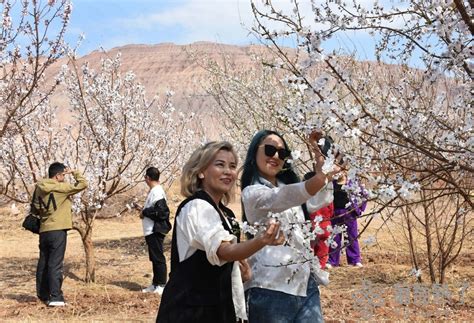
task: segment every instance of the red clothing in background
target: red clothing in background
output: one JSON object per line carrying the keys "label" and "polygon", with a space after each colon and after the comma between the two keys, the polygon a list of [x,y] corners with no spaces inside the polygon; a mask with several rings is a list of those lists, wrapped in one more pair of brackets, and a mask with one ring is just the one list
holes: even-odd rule
{"label": "red clothing in background", "polygon": [[319,258],[321,268],[325,269],[327,261],[328,261],[329,247],[326,243],[326,241],[330,236],[330,232],[327,231],[327,227],[331,224],[331,218],[333,215],[334,209],[333,202],[327,206],[320,209],[310,214],[310,218],[313,223],[313,228],[315,224],[314,219],[318,216],[322,216],[322,220],[319,224],[320,228],[324,231],[324,233],[318,234],[316,240],[312,243],[314,254]]}

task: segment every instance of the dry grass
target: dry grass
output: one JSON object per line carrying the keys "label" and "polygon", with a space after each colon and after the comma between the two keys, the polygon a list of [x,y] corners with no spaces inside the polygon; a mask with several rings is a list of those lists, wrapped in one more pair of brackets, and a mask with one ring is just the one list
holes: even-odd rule
{"label": "dry grass", "polygon": [[[5,321],[136,321],[144,322],[154,321],[160,301],[160,295],[142,294],[139,290],[151,282],[151,268],[142,234],[141,222],[136,214],[129,214],[121,218],[98,220],[94,232],[97,263],[97,283],[88,285],[81,280],[84,275],[84,260],[81,241],[77,232],[71,231],[68,236],[68,246],[65,259],[65,277],[63,287],[68,306],[64,308],[48,308],[35,298],[35,269],[38,256],[38,237],[20,228],[21,218],[3,215],[4,220],[0,227],[0,255],[1,259],[0,276],[0,317]],[[326,321],[358,321],[362,320],[379,321],[407,320],[416,321],[469,321],[473,313],[474,294],[471,287],[464,294],[464,304],[459,303],[458,288],[465,282],[471,284],[474,276],[472,246],[470,246],[448,273],[448,285],[452,295],[446,303],[441,306],[430,304],[400,306],[395,298],[398,284],[414,285],[414,279],[408,276],[411,268],[408,255],[403,249],[401,243],[394,243],[390,229],[394,235],[397,229],[388,227],[378,234],[379,245],[363,246],[364,268],[342,267],[331,270],[331,286],[321,288],[323,309]],[[364,281],[371,283],[369,291],[375,297],[376,307],[364,305],[364,296],[359,293],[364,290]],[[170,235],[165,242],[169,260]],[[239,203],[234,203],[230,206],[238,213]],[[174,194],[170,200],[178,202],[178,198]],[[372,313],[365,313],[363,309],[374,309]],[[370,227],[365,236],[372,234]],[[405,314],[400,314],[400,310],[404,310]]]}

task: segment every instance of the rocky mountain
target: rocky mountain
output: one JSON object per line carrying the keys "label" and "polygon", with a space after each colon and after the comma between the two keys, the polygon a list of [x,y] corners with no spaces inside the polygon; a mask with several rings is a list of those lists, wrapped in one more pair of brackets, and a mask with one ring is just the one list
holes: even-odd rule
{"label": "rocky mountain", "polygon": [[[132,71],[144,87],[149,98],[155,95],[164,96],[167,91],[174,91],[173,103],[177,111],[188,113],[193,111],[204,126],[206,135],[213,138],[219,127],[219,118],[220,112],[214,99],[206,94],[205,88],[210,78],[210,74],[202,65],[207,59],[221,62],[225,59],[232,69],[248,70],[256,67],[252,57],[255,54],[268,57],[270,53],[265,47],[256,45],[246,46],[240,46],[206,42],[198,42],[188,45],[178,45],[171,43],[165,43],[153,45],[128,45],[114,48],[106,52],[96,50],[78,59],[80,65],[87,61],[92,68],[99,69],[101,60],[107,57],[113,58],[120,52],[123,72]],[[382,77],[387,76],[394,78],[400,77],[400,66],[361,61],[357,63],[359,70],[366,73],[374,73]],[[60,107],[59,116],[62,120],[67,120],[69,115],[67,108],[69,104],[65,92],[60,90],[52,97],[52,102]],[[68,63],[65,58],[53,64],[48,72],[51,78],[57,73],[62,65]],[[339,56],[340,62],[344,64],[354,64],[352,60]],[[312,71],[314,78],[322,71],[316,66]],[[287,49],[292,56],[292,49]]]}
{"label": "rocky mountain", "polygon": [[[123,72],[132,71],[145,88],[149,97],[156,95],[162,96],[169,90],[174,92],[173,101],[177,110],[185,112],[193,111],[201,118],[208,118],[213,115],[213,99],[206,95],[205,91],[206,81],[210,78],[208,73],[197,61],[206,57],[219,61],[225,56],[239,68],[249,68],[252,64],[251,53],[263,51],[263,47],[255,46],[238,46],[204,42],[197,42],[189,45],[176,45],[172,43],[165,43],[154,45],[130,45],[114,48],[106,52],[94,51],[78,59],[79,63],[89,62],[90,66],[95,69],[99,68],[101,59],[108,57],[113,58],[119,53],[121,54],[122,68]],[[60,107],[59,113],[61,119],[68,119],[67,110],[68,102],[64,92],[60,90],[51,100]],[[52,78],[67,61],[63,59],[55,63],[48,72]]]}

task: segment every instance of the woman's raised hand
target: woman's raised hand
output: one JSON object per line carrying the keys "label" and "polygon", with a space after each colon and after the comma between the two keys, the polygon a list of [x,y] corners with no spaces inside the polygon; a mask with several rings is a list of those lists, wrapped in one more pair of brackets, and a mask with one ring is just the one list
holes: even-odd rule
{"label": "woman's raised hand", "polygon": [[320,130],[314,130],[309,134],[308,139],[309,143],[314,153],[318,155],[322,155],[322,153],[318,144],[319,140],[323,138],[324,138],[324,133]]}
{"label": "woman's raised hand", "polygon": [[[308,140],[313,150],[315,157],[316,167],[315,172],[317,173],[322,172],[322,168],[324,164],[326,158],[321,150],[321,147],[319,146],[319,142],[321,139],[325,139],[324,133],[320,130],[314,130],[308,135]],[[330,172],[326,173],[327,178],[332,179],[339,176],[338,175],[340,172],[346,169],[347,163],[343,159],[343,154],[339,152],[336,152],[334,164]]]}

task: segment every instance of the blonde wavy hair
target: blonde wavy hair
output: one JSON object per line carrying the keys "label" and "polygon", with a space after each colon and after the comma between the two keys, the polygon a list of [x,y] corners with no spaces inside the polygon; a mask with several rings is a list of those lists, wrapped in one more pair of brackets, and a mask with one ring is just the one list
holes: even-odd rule
{"label": "blonde wavy hair", "polygon": [[[202,180],[197,176],[202,172],[210,165],[218,152],[222,150],[231,152],[234,156],[236,163],[238,163],[238,157],[233,147],[229,142],[223,141],[212,141],[214,142],[209,142],[195,150],[183,168],[180,181],[181,185],[181,194],[186,197],[189,197],[202,188]],[[232,200],[235,189],[235,184],[230,191],[225,193],[222,201],[225,205]]]}

